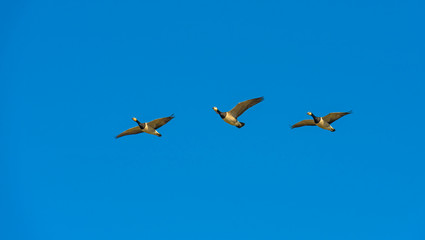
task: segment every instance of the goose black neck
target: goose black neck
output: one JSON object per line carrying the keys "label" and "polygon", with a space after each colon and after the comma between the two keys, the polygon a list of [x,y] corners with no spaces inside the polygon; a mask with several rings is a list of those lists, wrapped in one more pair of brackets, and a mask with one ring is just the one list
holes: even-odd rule
{"label": "goose black neck", "polygon": [[316,117],[312,112],[311,115],[315,123],[316,123],[320,122],[320,118]]}
{"label": "goose black neck", "polygon": [[226,117],[226,113],[220,112],[217,108],[217,113],[219,114],[222,119],[224,119]]}
{"label": "goose black neck", "polygon": [[145,127],[143,123],[142,124],[139,120],[135,120],[135,121],[141,129],[145,129],[143,128]]}

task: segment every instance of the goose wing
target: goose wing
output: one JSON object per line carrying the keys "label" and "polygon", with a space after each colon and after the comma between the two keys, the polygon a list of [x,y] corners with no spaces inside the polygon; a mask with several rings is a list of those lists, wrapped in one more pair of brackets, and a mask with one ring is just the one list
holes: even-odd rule
{"label": "goose wing", "polygon": [[256,98],[244,101],[239,103],[231,110],[229,112],[236,118],[240,116],[242,114],[248,109],[253,106],[259,103],[264,100],[264,97],[258,97],[260,98]]}
{"label": "goose wing", "polygon": [[138,126],[131,128],[123,132],[116,136],[116,138],[117,138],[128,135],[136,134],[141,133],[143,132],[141,128]]}
{"label": "goose wing", "polygon": [[323,118],[323,120],[324,120],[330,124],[342,117],[344,116],[352,113],[352,111],[348,111],[350,112],[336,112],[330,113],[327,115],[321,118]]}
{"label": "goose wing", "polygon": [[308,120],[304,120],[297,123],[291,126],[292,130],[294,128],[305,126],[315,126],[316,124],[315,125],[314,120],[310,120],[312,119]]}
{"label": "goose wing", "polygon": [[161,127],[171,120],[172,119],[174,118],[174,115],[171,115],[171,116],[163,118],[156,119],[152,121],[147,123],[149,126],[155,129],[157,129]]}

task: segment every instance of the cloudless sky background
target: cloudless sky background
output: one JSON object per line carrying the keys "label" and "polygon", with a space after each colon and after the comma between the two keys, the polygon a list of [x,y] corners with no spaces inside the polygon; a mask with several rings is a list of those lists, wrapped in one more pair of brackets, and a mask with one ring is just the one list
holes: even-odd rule
{"label": "cloudless sky background", "polygon": [[[54,1],[29,1],[2,1],[0,9],[0,145],[0,239],[284,239],[425,239],[425,161],[424,146],[425,60],[425,1]],[[177,117],[159,130],[163,137],[141,134],[115,139],[116,134],[136,125],[130,118],[148,121],[173,114]],[[239,117],[246,125],[241,130],[227,124],[211,109],[229,110],[238,102],[263,95],[266,99]],[[321,117],[330,112],[350,110],[355,112],[334,122],[334,133],[313,126],[291,130],[289,126],[308,117],[307,110]]]}

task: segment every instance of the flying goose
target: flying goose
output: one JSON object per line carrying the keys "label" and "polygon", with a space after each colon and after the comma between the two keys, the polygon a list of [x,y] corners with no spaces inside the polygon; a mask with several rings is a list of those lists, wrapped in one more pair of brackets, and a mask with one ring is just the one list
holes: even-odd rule
{"label": "flying goose", "polygon": [[174,115],[171,115],[171,116],[163,118],[156,119],[150,122],[144,123],[139,122],[136,118],[133,117],[132,120],[136,122],[139,125],[137,126],[129,129],[123,132],[116,136],[116,138],[117,138],[128,135],[136,134],[144,132],[161,137],[162,135],[156,130],[164,125],[172,119],[174,118]]}
{"label": "flying goose", "polygon": [[264,100],[264,97],[258,97],[260,98],[256,98],[244,101],[239,103],[231,110],[227,112],[223,112],[219,111],[217,107],[213,107],[214,111],[216,111],[224,121],[230,124],[239,128],[243,127],[246,123],[240,122],[236,119],[241,115],[248,109]]}
{"label": "flying goose", "polygon": [[342,117],[344,116],[352,113],[352,111],[348,111],[350,112],[336,112],[330,113],[327,115],[323,117],[318,117],[313,114],[314,113],[308,112],[307,114],[311,116],[312,116],[313,120],[304,120],[299,122],[295,124],[290,128],[295,128],[305,126],[315,126],[315,125],[323,129],[328,130],[332,132],[336,131],[335,130],[330,124]]}

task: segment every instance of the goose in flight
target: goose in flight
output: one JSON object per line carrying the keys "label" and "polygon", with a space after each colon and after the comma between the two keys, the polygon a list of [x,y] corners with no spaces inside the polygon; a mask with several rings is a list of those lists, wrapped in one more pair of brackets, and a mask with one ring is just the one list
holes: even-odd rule
{"label": "goose in flight", "polygon": [[163,118],[156,119],[150,122],[144,123],[139,122],[136,118],[132,118],[132,120],[136,122],[139,125],[137,126],[129,129],[123,132],[116,136],[116,138],[122,137],[123,136],[141,133],[145,132],[149,134],[155,135],[159,137],[163,136],[156,130],[161,127],[174,118],[174,115],[171,115],[171,116]]}
{"label": "goose in flight", "polygon": [[219,111],[217,107],[213,107],[214,111],[218,113],[223,120],[231,125],[235,126],[239,128],[243,127],[246,123],[240,122],[236,119],[241,115],[248,109],[264,100],[264,97],[258,97],[260,98],[256,98],[244,101],[239,103],[231,110],[227,112],[223,112]]}
{"label": "goose in flight", "polygon": [[323,129],[328,130],[332,132],[336,131],[335,130],[330,124],[342,117],[344,116],[352,113],[352,111],[348,111],[350,112],[336,112],[330,113],[327,115],[323,117],[318,117],[313,114],[314,113],[308,112],[307,114],[311,116],[314,119],[310,120],[304,120],[299,122],[295,124],[290,128],[295,128],[305,126],[317,126]]}

